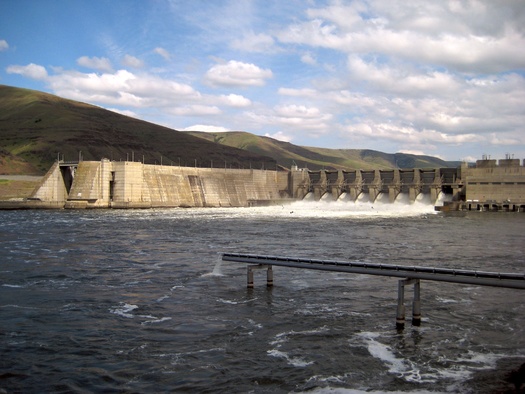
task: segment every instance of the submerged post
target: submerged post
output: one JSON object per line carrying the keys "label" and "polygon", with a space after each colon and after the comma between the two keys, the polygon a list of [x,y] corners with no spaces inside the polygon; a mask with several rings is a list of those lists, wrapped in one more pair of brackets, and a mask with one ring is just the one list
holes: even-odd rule
{"label": "submerged post", "polygon": [[252,268],[252,266],[248,266],[247,269],[247,288],[253,288],[254,286],[254,276]]}
{"label": "submerged post", "polygon": [[420,280],[416,278],[414,285],[414,289],[413,310],[412,325],[415,326],[420,326],[421,324],[421,318],[420,297]]}
{"label": "submerged post", "polygon": [[396,319],[396,328],[399,329],[404,329],[405,323],[405,315],[404,296],[404,292],[405,280],[399,280],[398,283],[398,299]]}
{"label": "submerged post", "polygon": [[416,326],[420,326],[421,322],[420,297],[420,279],[404,279],[398,281],[398,301],[396,319],[396,329],[404,329],[405,323],[405,314],[404,295],[405,285],[414,285],[414,295],[412,313],[413,314],[412,321],[412,325]]}
{"label": "submerged post", "polygon": [[267,272],[267,287],[272,287],[273,285],[273,270],[271,265],[268,265]]}
{"label": "submerged post", "polygon": [[267,287],[272,287],[273,285],[273,274],[272,265],[262,264],[258,264],[256,265],[251,265],[247,266],[247,288],[254,288],[254,274],[253,270],[266,268],[267,270]]}

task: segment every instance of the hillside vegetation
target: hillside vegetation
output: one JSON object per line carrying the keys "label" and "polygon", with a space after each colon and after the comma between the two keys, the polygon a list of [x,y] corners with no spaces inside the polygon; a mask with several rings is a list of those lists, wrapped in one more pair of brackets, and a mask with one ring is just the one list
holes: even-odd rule
{"label": "hillside vegetation", "polygon": [[271,158],[233,147],[218,144],[181,132],[123,115],[91,105],[62,98],[42,92],[0,85],[0,174],[44,174],[58,157],[68,160],[78,160],[79,156],[86,160],[98,160],[105,158],[116,160],[132,160],[150,163],[208,167],[213,163],[217,166],[226,166],[236,168],[275,168],[275,161]]}
{"label": "hillside vegetation", "polygon": [[346,169],[436,167],[458,166],[458,163],[449,163],[433,157],[404,154],[389,154],[371,150],[345,149],[330,149],[298,146],[285,142],[244,132],[209,133],[199,132],[182,132],[126,116],[95,106],[37,91],[0,85],[0,174],[44,174],[57,158],[65,160],[98,160],[102,159],[143,161],[149,164],[180,165],[184,166],[275,169],[279,166],[290,168],[293,164],[311,169]]}

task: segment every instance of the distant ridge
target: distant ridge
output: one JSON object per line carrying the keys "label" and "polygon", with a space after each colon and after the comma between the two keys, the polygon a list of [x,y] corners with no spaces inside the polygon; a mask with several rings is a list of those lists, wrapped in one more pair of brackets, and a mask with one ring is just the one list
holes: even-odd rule
{"label": "distant ridge", "polygon": [[459,166],[461,162],[448,162],[435,157],[400,153],[390,154],[368,149],[334,149],[299,146],[267,137],[259,136],[245,132],[239,131],[210,133],[195,131],[190,131],[192,135],[221,144],[243,149],[274,158],[280,166],[289,168],[294,163],[301,167],[305,167],[313,170],[324,169],[377,169],[400,168],[434,168],[455,167]]}
{"label": "distant ridge", "polygon": [[66,160],[77,160],[80,154],[84,160],[98,160],[105,158],[116,160],[128,160],[143,161],[150,164],[179,165],[209,167],[213,163],[216,167],[225,166],[236,168],[275,168],[275,160],[252,152],[207,141],[185,133],[126,116],[95,106],[32,90],[0,85],[0,174],[41,174],[46,172],[59,155]]}
{"label": "distant ridge", "polygon": [[85,160],[98,160],[102,159],[143,161],[150,164],[179,165],[183,166],[274,169],[278,166],[289,168],[294,164],[314,170],[319,169],[418,168],[456,167],[459,162],[446,162],[435,157],[412,155],[399,153],[389,154],[371,150],[347,149],[330,149],[298,146],[285,142],[240,131],[220,133],[182,132],[123,115],[92,105],[62,98],[39,91],[0,85],[0,174],[44,174],[59,156],[66,160],[77,160],[80,156]]}

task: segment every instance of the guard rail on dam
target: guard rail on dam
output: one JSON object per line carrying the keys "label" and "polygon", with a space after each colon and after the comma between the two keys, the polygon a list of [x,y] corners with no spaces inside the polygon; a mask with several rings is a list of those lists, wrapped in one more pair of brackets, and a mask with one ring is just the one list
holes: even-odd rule
{"label": "guard rail on dam", "polygon": [[324,170],[312,171],[295,167],[288,171],[281,170],[229,169],[150,165],[132,161],[116,162],[105,159],[100,161],[56,162],[46,174],[29,199],[21,202],[0,201],[0,208],[9,209],[34,208],[145,208],[168,207],[243,207],[274,204],[304,199],[308,195],[314,200],[327,199],[338,200],[344,196],[345,200],[355,201],[359,198],[373,203],[381,195],[381,201],[395,202],[401,195],[413,203],[422,193],[434,205],[441,193],[448,195],[447,202],[440,210],[504,211],[525,212],[525,168],[516,158],[501,160],[479,160],[474,167],[464,164],[457,168],[417,169]]}
{"label": "guard rail on dam", "polygon": [[402,278],[398,283],[398,299],[396,321],[396,328],[404,328],[405,322],[404,289],[405,285],[414,285],[413,315],[412,324],[418,326],[421,322],[420,295],[420,280],[427,280],[448,282],[452,283],[499,287],[525,290],[525,273],[504,273],[442,268],[365,263],[361,262],[347,262],[328,260],[306,259],[291,257],[265,256],[251,254],[231,253],[225,253],[221,255],[223,261],[237,262],[251,264],[247,268],[247,288],[254,288],[254,278],[253,269],[267,269],[267,286],[273,286],[273,272],[272,265],[295,268],[373,275]]}

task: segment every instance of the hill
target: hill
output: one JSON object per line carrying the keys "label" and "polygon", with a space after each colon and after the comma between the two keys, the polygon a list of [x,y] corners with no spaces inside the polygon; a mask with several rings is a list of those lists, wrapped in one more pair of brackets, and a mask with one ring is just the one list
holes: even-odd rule
{"label": "hill", "polygon": [[236,168],[275,168],[275,160],[252,152],[204,140],[188,134],[126,116],[95,106],[62,98],[38,91],[0,85],[0,174],[44,174],[58,157],[67,160],[77,160],[81,154],[83,160],[98,160],[105,158],[116,160],[129,160],[178,165],[209,167],[213,163],[217,166],[226,166]]}
{"label": "hill", "polygon": [[294,164],[314,170],[323,169],[418,168],[457,167],[459,162],[446,162],[434,157],[413,155],[400,153],[390,154],[372,150],[348,149],[331,149],[299,146],[286,142],[241,131],[220,133],[182,132],[126,116],[95,106],[37,91],[0,85],[0,174],[44,174],[57,158],[65,160],[99,160],[103,158],[114,160],[131,160],[154,164],[208,167],[251,168],[274,168],[278,165],[289,168]]}
{"label": "hill", "polygon": [[275,159],[279,165],[289,168],[295,163],[300,167],[305,167],[313,170],[322,169],[364,169],[413,168],[432,168],[457,167],[460,162],[448,162],[435,157],[400,153],[390,154],[372,150],[354,149],[333,149],[297,146],[287,142],[280,141],[270,138],[239,131],[231,132],[209,133],[193,131],[188,133],[201,138],[221,144],[239,148],[263,155],[269,156]]}

